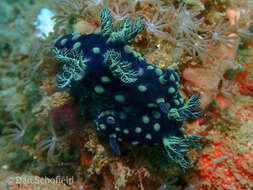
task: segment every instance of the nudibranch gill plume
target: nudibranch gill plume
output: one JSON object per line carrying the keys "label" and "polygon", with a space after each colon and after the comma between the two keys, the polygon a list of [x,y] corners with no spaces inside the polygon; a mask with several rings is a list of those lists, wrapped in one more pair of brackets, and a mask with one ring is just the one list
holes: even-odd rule
{"label": "nudibranch gill plume", "polygon": [[94,118],[98,130],[108,137],[109,142],[114,151],[120,155],[120,150],[117,142],[126,142],[135,145],[161,146],[170,159],[174,160],[182,169],[189,168],[192,164],[190,159],[184,155],[189,151],[191,146],[198,147],[199,143],[195,142],[203,137],[195,135],[183,134],[183,122],[187,117],[198,118],[201,114],[203,110],[196,108],[200,105],[198,94],[193,94],[185,104],[182,94],[179,92],[180,78],[173,68],[162,69],[158,66],[148,64],[146,59],[139,53],[133,50],[127,43],[145,28],[145,22],[139,17],[131,21],[129,17],[124,18],[121,25],[117,25],[115,30],[113,24],[113,18],[109,8],[105,7],[101,12],[101,29],[92,34],[82,35],[79,33],[68,34],[61,37],[56,40],[54,51],[57,60],[63,65],[62,70],[62,74],[58,76],[59,88],[69,88],[74,83],[91,91],[101,98],[105,98],[103,104],[97,108],[98,113],[96,118]]}

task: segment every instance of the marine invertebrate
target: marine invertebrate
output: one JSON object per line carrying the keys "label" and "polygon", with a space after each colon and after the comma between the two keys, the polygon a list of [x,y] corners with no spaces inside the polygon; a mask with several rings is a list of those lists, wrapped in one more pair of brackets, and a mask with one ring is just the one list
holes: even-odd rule
{"label": "marine invertebrate", "polygon": [[169,34],[161,30],[164,28],[169,26],[170,25],[167,20],[170,14],[170,10],[159,6],[156,9],[155,13],[151,19],[148,17],[147,17],[145,13],[140,13],[140,15],[144,17],[146,19],[147,23],[147,31],[150,33],[154,34],[156,37],[167,38]]}
{"label": "marine invertebrate", "polygon": [[207,38],[200,35],[194,35],[196,36],[192,36],[187,39],[175,40],[179,42],[177,42],[177,47],[181,47],[182,48],[191,56],[195,59],[199,59],[204,62],[208,56],[209,59],[211,59],[216,56],[215,55],[214,52],[211,52],[215,49],[214,48],[213,46],[210,46],[211,40],[207,39]]}
{"label": "marine invertebrate", "polygon": [[53,17],[56,23],[55,28],[57,28],[61,25],[63,25],[67,26],[71,20],[71,19],[76,18],[82,18],[83,13],[84,9],[83,7],[84,7],[86,1],[84,0],[70,0],[72,1],[66,0],[57,0],[56,3],[59,4],[61,11],[58,13]]}
{"label": "marine invertebrate", "polygon": [[86,64],[85,63],[89,61],[89,59],[85,59],[83,58],[83,54],[81,51],[80,53],[76,51],[75,50],[70,52],[66,49],[61,50],[55,49],[54,48],[54,52],[56,56],[56,59],[60,61],[68,64],[68,66],[65,64],[63,67],[63,74],[57,76],[59,81],[62,83],[58,85],[59,88],[63,88],[69,85],[70,85],[71,81],[76,81],[81,80],[81,79],[86,68]]}
{"label": "marine invertebrate", "polygon": [[192,38],[192,36],[194,36],[198,35],[198,32],[203,31],[203,28],[200,27],[201,22],[202,24],[203,18],[198,19],[197,16],[199,15],[199,11],[197,10],[188,10],[186,6],[182,4],[181,4],[179,8],[176,9],[172,4],[171,6],[172,9],[170,11],[171,16],[170,18],[169,25],[172,32],[171,31],[171,35],[177,38]]}
{"label": "marine invertebrate", "polygon": [[[183,169],[187,168],[191,166],[191,161],[184,154],[188,152],[190,147],[190,144],[198,148],[198,144],[193,141],[202,138],[194,135],[182,135],[183,128],[181,128],[183,118],[179,121],[175,120],[173,117],[170,119],[156,108],[146,108],[145,110],[136,106],[131,107],[115,108],[111,110],[102,111],[98,117],[97,121],[98,129],[106,134],[108,134],[110,143],[112,147],[118,155],[120,152],[116,141],[121,142],[123,141],[135,145],[162,146],[170,159],[175,160],[179,165]],[[173,108],[169,114],[173,115]],[[176,117],[178,117],[177,114],[184,115],[177,112]],[[168,128],[168,124],[170,125]]]}
{"label": "marine invertebrate", "polygon": [[28,121],[26,117],[25,117],[20,120],[17,118],[16,114],[12,113],[12,121],[11,121],[7,123],[15,126],[15,128],[6,128],[3,133],[6,134],[2,137],[5,138],[7,141],[7,145],[10,145],[12,143],[16,143],[20,141],[21,141],[24,136],[26,132],[27,128],[33,120],[32,119]]}
{"label": "marine invertebrate", "polygon": [[54,162],[56,158],[58,152],[58,156],[59,154],[59,150],[57,153],[57,146],[59,142],[61,142],[68,137],[71,133],[71,131],[70,131],[66,134],[63,136],[59,136],[57,135],[53,125],[52,122],[51,120],[47,126],[50,134],[50,135],[48,138],[44,139],[40,142],[37,144],[36,148],[36,152],[38,155],[42,153],[47,150],[47,160],[50,162]]}
{"label": "marine invertebrate", "polygon": [[225,44],[223,45],[228,46],[234,43],[234,40],[237,38],[234,34],[233,36],[233,32],[235,32],[235,26],[228,23],[223,20],[225,19],[221,19],[212,30],[208,30],[208,34],[209,32],[211,36],[212,41],[213,39],[214,44]]}
{"label": "marine invertebrate", "polygon": [[79,89],[84,87],[95,93],[101,98],[108,97],[98,109],[98,114],[96,120],[98,130],[103,132],[109,139],[109,143],[116,153],[120,155],[120,150],[116,141],[120,142],[124,141],[136,145],[157,145],[162,146],[169,158],[177,162],[183,170],[191,166],[191,160],[184,155],[189,151],[191,145],[197,148],[198,144],[194,141],[202,138],[194,135],[184,135],[182,125],[184,120],[188,117],[196,118],[201,114],[201,110],[196,108],[200,105],[197,93],[191,97],[185,105],[182,95],[178,90],[179,86],[179,76],[172,68],[164,69],[153,65],[149,65],[145,59],[137,52],[131,49],[127,42],[132,39],[145,28],[145,24],[141,18],[136,18],[131,22],[129,17],[124,18],[121,25],[116,27],[116,31],[113,30],[113,22],[110,10],[107,6],[101,13],[101,29],[93,34],[85,35],[78,33],[68,34],[58,39],[55,44],[54,52],[58,61],[63,62],[63,73],[58,77],[59,81],[59,88],[63,88],[78,84]]}
{"label": "marine invertebrate", "polygon": [[121,8],[119,5],[120,4],[114,3],[111,5],[113,6],[112,13],[114,19],[116,23],[123,20],[125,17],[129,16],[129,14],[130,10],[128,5],[123,4]]}
{"label": "marine invertebrate", "polygon": [[[231,178],[238,179],[235,184],[239,183],[243,186],[252,180],[246,178],[245,172],[250,173],[252,162],[246,152],[241,153],[243,146],[245,150],[252,150],[252,144],[249,131],[250,124],[244,129],[246,133],[235,134],[236,142],[231,143],[232,139],[228,141],[230,145],[239,149],[233,149],[234,155],[228,153],[216,155],[215,148],[205,149],[205,145],[218,145],[212,143],[204,144],[203,150],[193,150],[185,154],[193,146],[184,139],[184,134],[207,135],[207,139],[211,141],[209,137],[214,130],[223,132],[219,138],[223,138],[227,134],[233,133],[240,128],[239,123],[252,119],[252,109],[250,105],[252,97],[250,91],[252,85],[246,76],[250,76],[248,69],[238,78],[243,71],[237,71],[233,78],[227,78],[227,74],[223,75],[226,70],[237,64],[249,63],[253,56],[249,54],[251,46],[250,35],[245,35],[249,18],[243,23],[239,20],[235,22],[237,30],[237,36],[242,40],[236,53],[237,45],[226,47],[222,42],[214,41],[216,27],[222,17],[227,21],[226,11],[229,7],[220,1],[202,1],[204,10],[198,8],[200,14],[192,18],[197,20],[204,17],[204,21],[198,25],[206,31],[195,30],[192,35],[191,45],[198,41],[201,45],[207,45],[201,53],[208,58],[205,54],[211,52],[209,47],[215,46],[215,61],[208,60],[201,62],[199,54],[192,58],[193,51],[187,52],[187,44],[183,44],[184,40],[189,41],[184,35],[179,39],[168,26],[158,29],[175,40],[171,42],[168,38],[161,38],[146,30],[142,32],[129,42],[135,51],[139,51],[148,62],[161,67],[163,72],[171,65],[180,74],[180,88],[176,90],[175,95],[180,91],[184,92],[184,103],[177,107],[172,94],[170,98],[165,95],[165,102],[170,104],[170,107],[164,107],[166,114],[162,112],[159,104],[138,101],[152,88],[156,89],[158,94],[162,88],[156,86],[157,76],[147,79],[146,83],[155,84],[147,87],[146,92],[141,93],[137,90],[145,90],[144,86],[136,87],[136,100],[130,99],[124,103],[117,102],[114,98],[115,93],[109,90],[113,96],[97,93],[94,88],[100,84],[107,92],[109,83],[118,93],[120,88],[138,84],[139,70],[133,68],[138,62],[128,61],[128,57],[123,57],[119,49],[114,49],[114,54],[109,54],[107,64],[98,64],[99,68],[104,65],[108,78],[99,75],[104,72],[96,74],[84,76],[79,72],[87,70],[89,62],[84,63],[81,71],[75,55],[75,63],[63,61],[59,64],[55,64],[55,60],[52,56],[53,41],[59,36],[68,32],[77,31],[84,35],[92,33],[101,26],[98,14],[103,6],[92,7],[85,10],[87,0],[77,7],[81,12],[69,11],[72,15],[65,17],[66,24],[57,25],[54,32],[47,40],[50,44],[45,52],[41,45],[35,55],[36,65],[27,59],[27,54],[20,59],[14,55],[15,61],[9,60],[8,55],[14,47],[21,51],[19,40],[13,43],[4,42],[11,38],[3,38],[1,45],[1,68],[0,72],[1,80],[1,126],[6,128],[17,128],[15,124],[5,126],[5,122],[9,121],[11,112],[19,110],[24,111],[34,110],[36,122],[29,126],[22,138],[1,151],[1,165],[17,170],[31,171],[36,174],[53,177],[55,174],[76,175],[79,185],[68,188],[108,189],[118,185],[117,176],[121,180],[124,173],[119,166],[117,174],[109,171],[111,165],[118,163],[129,169],[130,177],[124,179],[124,184],[119,189],[163,189],[193,189],[202,188],[198,184],[202,181],[204,186],[208,183],[213,183],[212,188],[220,188],[223,177],[226,186],[230,179],[226,174],[235,173]],[[43,123],[48,114],[57,122],[56,128],[57,137],[64,135],[64,131],[73,130],[73,135],[61,141],[56,141],[56,149],[55,153],[57,162],[52,164],[38,156],[31,157],[34,150],[35,141],[39,143],[50,136],[49,132],[44,135],[45,127]],[[192,122],[192,120],[178,121],[173,118],[176,112],[170,112],[171,120],[166,113],[175,108],[180,113],[180,109],[187,105],[187,96],[200,90],[201,96],[201,106],[207,109],[206,114],[199,120]],[[162,14],[157,14],[156,4],[143,2],[137,2],[134,12],[126,12],[133,16],[139,16],[141,12],[152,21],[154,14],[159,16],[154,20],[155,25],[164,16],[164,24],[170,23],[172,13]],[[190,175],[198,174],[197,183],[192,182],[182,177],[173,160],[162,157],[163,153],[177,162],[182,157],[182,167],[190,167],[190,161],[183,156],[189,156],[198,161],[190,171]],[[163,9],[168,9],[174,5],[176,10],[181,4],[186,4],[187,10],[191,12],[197,7],[187,2],[199,2],[199,0],[177,0],[169,1],[161,1]],[[64,78],[72,77],[63,89],[56,89],[55,80],[56,71],[62,77],[60,67],[65,65]],[[19,8],[16,14],[11,14],[12,21],[5,22],[2,28],[13,29],[16,16],[23,18],[17,22],[23,24],[26,20]],[[127,5],[133,1],[123,0],[106,0],[111,10],[116,12],[112,3],[118,4],[120,16],[125,10],[121,1]],[[48,7],[55,8],[55,13],[59,15],[65,11],[61,6],[65,0],[57,1],[46,0]],[[196,75],[198,69],[203,71],[202,75],[197,75],[186,81],[181,78],[187,69],[193,69]],[[141,166],[150,170],[150,177],[146,177],[143,173],[137,173],[135,169]],[[91,123],[96,119],[99,132],[95,133],[96,128],[94,124],[88,127],[86,122]],[[38,40],[19,38],[28,45]],[[233,5],[232,9],[242,13],[245,8]],[[207,170],[198,168],[200,162],[209,165]],[[70,6],[65,8],[71,10],[71,5],[82,0],[68,0]],[[23,78],[23,70],[29,68],[27,80]],[[132,146],[138,142],[140,146],[144,145],[157,146],[146,148]],[[41,7],[41,1],[29,1],[29,3]],[[110,110],[121,111],[115,115],[105,112]],[[115,77],[122,82],[118,86],[114,86]],[[121,156],[115,155],[107,140],[117,153],[121,152]],[[156,136],[161,136],[160,143],[155,144]],[[187,125],[187,131],[183,132],[182,122]],[[129,97],[126,88],[121,95]],[[24,85],[11,89],[24,80]],[[71,43],[64,47],[70,52]],[[91,43],[80,39],[74,42]],[[231,164],[236,156],[238,164]],[[48,148],[43,153],[42,157],[47,156]],[[32,8],[32,12],[38,13],[39,9]],[[119,142],[120,138],[131,145]],[[83,58],[91,59],[83,52]],[[150,65],[154,72],[158,67]],[[37,107],[41,108],[41,112],[35,112]],[[7,143],[6,139],[1,139],[2,144]],[[230,37],[230,33],[224,32],[225,36]],[[118,19],[113,16],[113,24]],[[238,4],[245,1],[232,1]],[[124,68],[123,60],[128,62]],[[185,45],[185,49],[181,48],[180,44]],[[64,57],[71,58],[71,53]],[[9,33],[5,29],[4,36]],[[59,85],[65,84],[63,79]],[[230,97],[223,93],[224,89]],[[103,138],[95,138],[103,134]],[[102,151],[95,147],[103,147]],[[120,27],[123,19],[118,22]],[[91,58],[96,57],[90,52]],[[205,162],[204,158],[212,159]],[[31,10],[26,13],[31,16]],[[205,77],[206,81],[198,79]],[[66,101],[72,95],[71,101]],[[30,38],[35,36],[28,33]],[[114,55],[115,61],[110,60]],[[113,26],[113,33],[117,27]],[[226,65],[230,61],[231,67]],[[41,113],[48,113],[42,117]],[[213,132],[213,139],[217,138]],[[61,153],[58,158],[58,149]],[[201,38],[196,40],[198,34]],[[213,72],[215,75],[209,79]],[[245,93],[240,93],[242,88]],[[161,137],[167,133],[167,137]],[[15,4],[12,9],[16,10]],[[164,177],[169,174],[170,178]],[[127,126],[128,117],[130,121]],[[107,126],[105,131],[103,125]],[[76,80],[80,75],[81,79]],[[96,72],[95,68],[91,72]],[[162,138],[166,138],[163,143]],[[234,188],[225,186],[224,188]],[[126,6],[127,10],[131,7]],[[106,115],[101,116],[102,112]]]}

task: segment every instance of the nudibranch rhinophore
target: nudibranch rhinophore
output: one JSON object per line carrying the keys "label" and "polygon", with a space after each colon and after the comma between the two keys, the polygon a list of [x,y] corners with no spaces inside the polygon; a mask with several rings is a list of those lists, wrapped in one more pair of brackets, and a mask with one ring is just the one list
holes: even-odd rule
{"label": "nudibranch rhinophore", "polygon": [[117,142],[125,142],[135,145],[162,146],[169,158],[175,161],[183,169],[191,167],[191,160],[184,155],[189,151],[191,145],[196,147],[200,144],[194,141],[203,138],[196,135],[187,135],[183,134],[183,122],[188,117],[197,118],[201,115],[202,110],[196,108],[200,105],[198,94],[194,94],[185,104],[182,95],[178,90],[180,78],[173,68],[164,69],[147,63],[146,59],[139,53],[133,50],[127,43],[145,28],[145,22],[139,17],[131,21],[129,17],[124,18],[121,25],[117,25],[114,31],[112,16],[109,8],[105,7],[101,13],[101,29],[92,34],[82,35],[79,33],[68,34],[61,37],[56,40],[54,51],[57,60],[63,64],[62,70],[62,74],[58,76],[59,88],[64,88],[69,87],[74,83],[84,87],[95,93],[102,98],[107,97],[108,102],[104,102],[104,105],[98,108],[99,113],[95,119],[97,126],[97,130],[102,132],[108,137],[110,145],[117,154],[121,154]]}

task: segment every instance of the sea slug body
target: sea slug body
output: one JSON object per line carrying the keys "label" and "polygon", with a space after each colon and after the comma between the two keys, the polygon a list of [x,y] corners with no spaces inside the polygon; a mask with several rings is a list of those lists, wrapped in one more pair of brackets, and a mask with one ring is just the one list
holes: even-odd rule
{"label": "sea slug body", "polygon": [[131,144],[135,146],[140,145],[159,146],[163,147],[169,158],[177,162],[182,169],[189,168],[191,164],[190,159],[183,155],[189,151],[191,145],[197,146],[196,140],[202,138],[194,135],[184,135],[182,126],[184,120],[188,117],[196,118],[200,116],[201,110],[195,108],[200,105],[198,95],[193,95],[185,104],[181,94],[178,90],[180,77],[172,68],[164,69],[157,66],[151,65],[137,52],[131,49],[127,42],[128,40],[132,39],[145,28],[145,23],[138,17],[131,22],[129,17],[123,19],[121,26],[117,26],[115,32],[113,28],[112,16],[109,8],[107,7],[101,11],[101,30],[89,35],[82,35],[79,33],[68,34],[56,40],[54,51],[57,60],[63,64],[63,73],[58,76],[59,88],[63,88],[70,87],[73,83],[77,83],[95,93],[100,97],[106,97],[111,100],[104,105],[111,105],[100,108],[96,119],[97,129],[105,134],[108,138],[111,146],[117,154],[121,154],[117,142],[123,141]]}

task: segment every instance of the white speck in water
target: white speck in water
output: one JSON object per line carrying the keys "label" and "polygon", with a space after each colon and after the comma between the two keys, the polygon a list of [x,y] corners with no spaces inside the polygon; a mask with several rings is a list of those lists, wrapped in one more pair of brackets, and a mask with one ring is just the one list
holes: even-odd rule
{"label": "white speck in water", "polygon": [[36,36],[43,39],[49,35],[49,33],[54,31],[53,28],[55,24],[55,22],[52,18],[54,15],[54,13],[50,10],[46,8],[42,8],[40,11],[40,12],[37,17],[37,20],[32,24],[34,24],[36,28],[35,33]]}
{"label": "white speck in water", "polygon": [[3,165],[1,168],[4,170],[7,170],[8,168],[8,166],[7,165]]}

